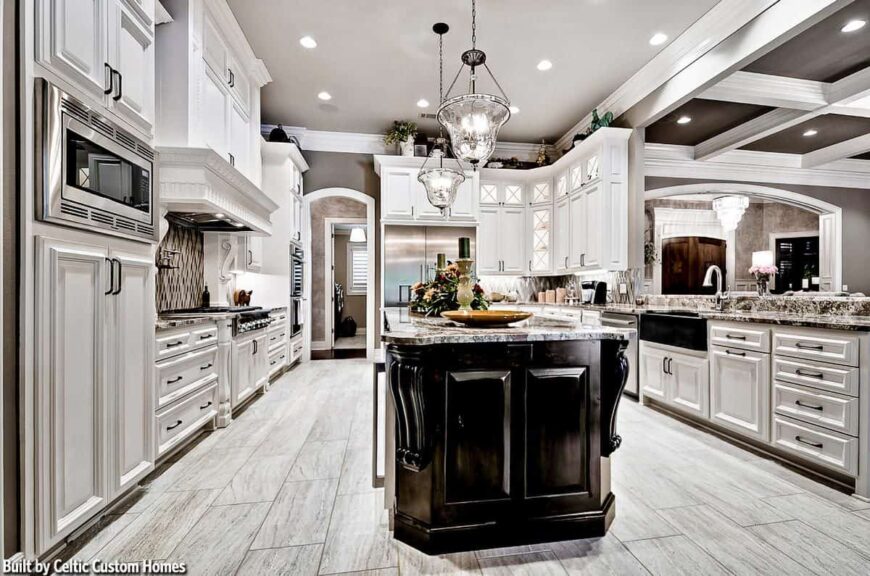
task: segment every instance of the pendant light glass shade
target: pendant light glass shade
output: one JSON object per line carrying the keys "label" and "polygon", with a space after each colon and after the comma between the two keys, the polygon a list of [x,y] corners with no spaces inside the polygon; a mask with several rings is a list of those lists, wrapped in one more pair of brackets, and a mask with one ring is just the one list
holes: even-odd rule
{"label": "pendant light glass shade", "polygon": [[447,130],[455,157],[475,165],[485,164],[494,151],[500,129],[510,117],[509,103],[504,99],[496,96],[484,94],[467,94],[452,98],[444,102],[437,112],[437,120]]}
{"label": "pendant light glass shade", "polygon": [[749,200],[747,196],[731,195],[715,198],[713,201],[713,208],[725,232],[730,232],[736,230],[741,219],[745,211],[749,204]]}
{"label": "pendant light glass shade", "polygon": [[[431,205],[441,210],[444,215],[456,199],[458,187],[466,179],[462,171],[443,167],[443,150],[436,145],[429,158],[438,160],[438,166],[429,168],[423,167],[420,171],[417,178],[423,185],[426,191],[428,200]],[[439,139],[440,143],[443,147],[443,139]]]}

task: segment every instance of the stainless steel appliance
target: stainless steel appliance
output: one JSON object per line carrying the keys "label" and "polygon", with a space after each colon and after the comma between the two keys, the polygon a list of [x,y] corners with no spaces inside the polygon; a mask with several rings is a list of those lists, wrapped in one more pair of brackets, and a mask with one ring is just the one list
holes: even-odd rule
{"label": "stainless steel appliance", "polygon": [[474,228],[464,227],[447,227],[397,226],[385,226],[384,233],[384,308],[399,307],[407,307],[411,288],[414,283],[431,279],[434,273],[437,253],[444,253],[448,260],[455,261],[458,257],[458,237],[471,237],[471,256],[475,257],[476,232]]}
{"label": "stainless steel appliance", "polygon": [[607,300],[607,283],[602,281],[583,281],[581,284],[581,302],[585,304],[606,304]]}
{"label": "stainless steel appliance", "polygon": [[290,316],[291,338],[297,336],[302,333],[304,321],[303,316],[303,306],[304,252],[300,247],[292,246],[290,256],[290,305],[289,310]]}
{"label": "stainless steel appliance", "polygon": [[624,392],[632,397],[637,398],[639,394],[639,380],[638,376],[639,366],[638,323],[638,316],[631,314],[627,314],[608,312],[603,312],[601,316],[601,325],[606,327],[630,328],[635,330],[635,333],[631,335],[626,353],[629,363],[629,373]]}
{"label": "stainless steel appliance", "polygon": [[157,241],[159,234],[157,222],[159,217],[156,154],[150,146],[127,133],[80,101],[43,79],[36,79],[36,217],[41,220],[144,241]]}
{"label": "stainless steel appliance", "polygon": [[232,323],[232,330],[233,336],[268,327],[272,320],[269,315],[270,311],[259,306],[211,306],[169,310],[160,313],[167,316],[181,315],[233,314]]}

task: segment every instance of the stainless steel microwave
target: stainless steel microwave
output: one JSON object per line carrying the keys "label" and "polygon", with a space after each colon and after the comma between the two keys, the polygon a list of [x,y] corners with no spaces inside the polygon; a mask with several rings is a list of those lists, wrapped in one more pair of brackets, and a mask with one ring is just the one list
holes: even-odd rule
{"label": "stainless steel microwave", "polygon": [[157,160],[155,151],[149,145],[134,137],[84,103],[43,79],[36,79],[36,218],[41,220],[143,241],[157,242],[159,234],[159,212],[157,186]]}

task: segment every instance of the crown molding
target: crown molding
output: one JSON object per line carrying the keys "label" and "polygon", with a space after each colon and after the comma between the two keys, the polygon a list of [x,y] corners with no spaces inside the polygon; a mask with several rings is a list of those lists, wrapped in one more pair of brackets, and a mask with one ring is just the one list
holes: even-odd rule
{"label": "crown molding", "polygon": [[802,168],[802,155],[738,150],[733,150],[706,161],[694,160],[694,147],[656,144],[645,144],[644,176],[749,182],[870,189],[870,161],[849,159],[832,162],[821,168]]}
{"label": "crown molding", "polygon": [[298,146],[292,142],[271,142],[261,139],[260,145],[262,158],[264,162],[283,162],[284,158],[289,158],[298,169],[303,173],[309,170],[309,165],[302,155]]}

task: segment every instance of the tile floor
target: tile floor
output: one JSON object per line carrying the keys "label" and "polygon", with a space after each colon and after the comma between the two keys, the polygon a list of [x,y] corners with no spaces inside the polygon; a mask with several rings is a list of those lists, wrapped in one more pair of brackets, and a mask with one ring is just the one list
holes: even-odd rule
{"label": "tile floor", "polygon": [[371,367],[364,359],[309,362],[290,371],[227,428],[209,434],[150,477],[146,486],[63,552],[64,557],[107,560],[163,559],[188,562],[190,575],[442,574],[528,575],[603,574],[867,575],[870,571],[870,505],[633,402],[622,402],[619,426],[624,441],[613,460],[617,516],[609,534],[603,538],[429,557],[391,539],[381,491],[370,484],[371,402]]}

